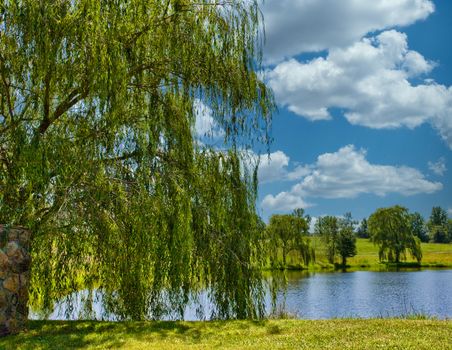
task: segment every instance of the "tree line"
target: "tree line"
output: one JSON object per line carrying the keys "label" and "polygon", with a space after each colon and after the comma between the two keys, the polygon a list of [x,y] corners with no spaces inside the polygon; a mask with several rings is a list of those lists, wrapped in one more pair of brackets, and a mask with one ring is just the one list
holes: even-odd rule
{"label": "tree line", "polygon": [[[409,224],[414,235],[418,237],[421,242],[444,243],[448,243],[452,242],[452,219],[449,218],[445,209],[439,206],[436,206],[432,208],[428,221],[418,212],[409,213]],[[360,223],[356,230],[356,233],[359,238],[370,238],[370,234],[368,226],[368,218],[364,218]]]}
{"label": "tree line", "polygon": [[[292,252],[296,252],[305,266],[317,259],[313,246],[311,236],[318,237],[325,251],[328,262],[343,267],[347,266],[347,258],[357,255],[356,238],[363,238],[370,239],[378,248],[379,260],[394,263],[399,263],[407,258],[407,253],[420,263],[422,259],[421,242],[446,243],[452,242],[452,220],[448,218],[446,211],[440,207],[433,207],[429,218],[426,222],[419,212],[410,213],[406,207],[396,206],[378,209],[368,217],[359,222],[353,219],[352,215],[349,211],[340,217],[330,215],[317,218],[313,232],[309,231],[311,217],[305,214],[302,208],[294,210],[292,214],[279,215],[272,215],[265,229],[265,234],[269,248],[272,267],[287,268],[287,255]],[[338,258],[341,263],[336,263]]]}

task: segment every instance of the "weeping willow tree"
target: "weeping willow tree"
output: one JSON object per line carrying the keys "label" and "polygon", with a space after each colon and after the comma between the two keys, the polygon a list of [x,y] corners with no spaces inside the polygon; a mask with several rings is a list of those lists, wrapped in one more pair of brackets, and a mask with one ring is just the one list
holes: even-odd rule
{"label": "weeping willow tree", "polygon": [[380,261],[386,259],[390,262],[398,263],[402,260],[406,260],[406,249],[410,250],[412,256],[419,262],[422,260],[421,242],[419,238],[414,235],[411,225],[410,216],[406,208],[397,205],[392,207],[377,209],[369,218],[368,223],[372,241],[379,246],[379,257]]}
{"label": "weeping willow tree", "polygon": [[[311,219],[308,215],[304,216],[304,210],[300,208],[294,210],[292,214],[278,215],[272,215],[267,227],[268,245],[270,252],[271,266],[287,269],[287,255],[293,251],[297,252],[300,259],[305,265],[309,265],[311,261],[315,261],[315,251],[311,246],[308,236],[309,226]],[[282,265],[278,258],[282,254]]]}
{"label": "weeping willow tree", "polygon": [[[180,317],[187,302],[201,289],[207,292],[216,318],[255,318],[263,315],[263,288],[259,267],[263,260],[255,205],[257,169],[243,166],[243,150],[257,144],[268,145],[268,131],[273,103],[272,95],[258,76],[261,45],[261,18],[257,1],[163,0],[0,0],[0,223],[26,226],[32,231],[32,276],[30,294],[32,304],[50,310],[54,302],[79,290],[102,291],[104,307],[124,319],[160,318],[175,313]],[[196,100],[209,107],[214,122],[224,130],[224,146],[221,152],[197,140],[194,129]],[[89,308],[92,297],[85,300]]]}

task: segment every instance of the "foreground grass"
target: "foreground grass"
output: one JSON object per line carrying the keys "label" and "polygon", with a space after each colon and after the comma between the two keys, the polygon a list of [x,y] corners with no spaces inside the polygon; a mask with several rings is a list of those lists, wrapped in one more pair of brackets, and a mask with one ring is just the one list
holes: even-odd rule
{"label": "foreground grass", "polygon": [[[422,243],[421,245],[423,256],[420,266],[408,253],[407,260],[400,266],[411,267],[452,267],[452,244]],[[357,239],[357,256],[347,259],[347,264],[349,268],[358,270],[363,269],[379,270],[386,267],[379,262],[378,251],[378,247],[367,239]],[[307,268],[310,270],[329,269],[334,269],[335,266],[327,262],[325,247],[318,237],[311,237],[311,244],[314,248],[316,253],[316,263],[307,267],[302,265],[299,255],[295,252],[291,252],[288,256],[287,262],[288,268],[294,269]]]}
{"label": "foreground grass", "polygon": [[452,349],[452,321],[395,319],[350,320],[346,319],[313,321],[303,320],[272,320],[259,322],[247,321],[207,322],[105,322],[35,321],[31,322],[28,332],[18,335],[0,338],[0,349],[133,349],[210,349],[214,348],[231,349],[430,349]]}

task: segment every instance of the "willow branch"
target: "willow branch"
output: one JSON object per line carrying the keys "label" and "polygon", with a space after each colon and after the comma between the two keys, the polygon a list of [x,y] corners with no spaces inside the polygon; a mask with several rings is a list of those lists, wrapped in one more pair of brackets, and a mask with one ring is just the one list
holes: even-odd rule
{"label": "willow branch", "polygon": [[59,118],[77,103],[87,97],[88,93],[88,89],[84,90],[80,88],[77,88],[68,95],[65,100],[60,103],[56,108],[53,114],[49,117],[43,119],[38,129],[40,135],[44,134],[49,127]]}
{"label": "willow branch", "polygon": [[15,120],[14,119],[14,110],[11,98],[10,91],[10,84],[8,83],[4,74],[4,68],[2,64],[2,69],[0,70],[1,74],[2,82],[4,86],[5,92],[6,100],[11,121]]}

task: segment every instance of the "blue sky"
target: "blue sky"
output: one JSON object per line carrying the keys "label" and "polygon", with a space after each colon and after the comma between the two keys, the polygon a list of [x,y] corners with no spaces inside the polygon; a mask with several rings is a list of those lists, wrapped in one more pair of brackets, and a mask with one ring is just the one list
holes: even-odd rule
{"label": "blue sky", "polygon": [[432,207],[440,205],[452,214],[452,99],[452,51],[448,42],[452,32],[452,1],[406,0],[381,1],[377,0],[267,0],[263,7],[267,41],[264,53],[266,81],[274,91],[279,112],[274,115],[272,135],[274,140],[269,161],[266,155],[261,155],[259,198],[258,208],[265,221],[273,213],[285,213],[302,206],[313,217],[324,215],[341,215],[349,210],[357,220],[368,216],[377,208],[400,204],[427,217]]}

